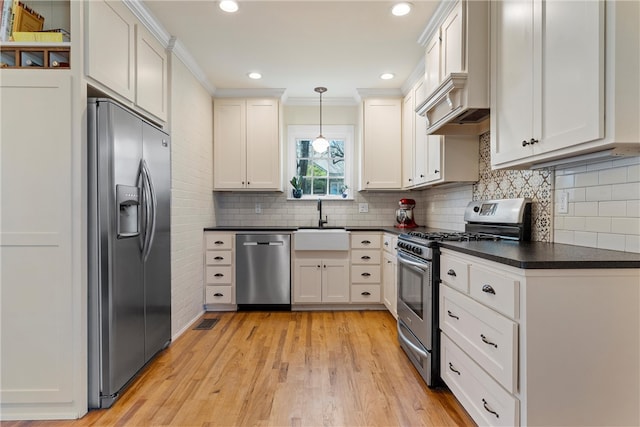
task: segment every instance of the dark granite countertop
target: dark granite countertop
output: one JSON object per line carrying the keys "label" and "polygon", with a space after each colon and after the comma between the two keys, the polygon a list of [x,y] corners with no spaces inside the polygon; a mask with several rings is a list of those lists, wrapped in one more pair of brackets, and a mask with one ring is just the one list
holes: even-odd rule
{"label": "dark granite countertop", "polygon": [[523,269],[575,269],[616,268],[640,268],[640,254],[554,243],[534,242],[499,241],[474,241],[470,242],[441,242],[441,247],[489,260]]}
{"label": "dark granite countertop", "polygon": [[[204,228],[204,231],[244,231],[267,232],[273,231],[290,232],[296,231],[300,229],[312,229],[318,227],[304,226],[215,226]],[[398,235],[409,230],[397,228],[391,225],[387,226],[354,226],[336,227],[328,226],[323,228],[328,229],[343,228],[348,231],[365,232],[385,232]],[[417,227],[410,230],[426,231],[433,230],[426,227]]]}

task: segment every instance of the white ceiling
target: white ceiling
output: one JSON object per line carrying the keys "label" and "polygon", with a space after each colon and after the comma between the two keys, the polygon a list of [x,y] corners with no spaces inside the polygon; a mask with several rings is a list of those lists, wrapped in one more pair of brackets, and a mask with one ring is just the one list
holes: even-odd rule
{"label": "white ceiling", "polygon": [[[167,0],[147,0],[142,4],[170,35],[175,36],[197,64],[208,82],[217,93],[232,89],[285,89],[284,97],[290,103],[317,100],[316,85],[329,88],[322,100],[358,99],[358,89],[381,90],[400,89],[420,67],[425,48],[418,42],[440,1],[434,0],[412,1],[413,13],[403,17],[394,17],[390,11],[394,1],[326,1],[273,1],[267,0],[247,1],[239,0],[240,10],[233,15],[219,10],[217,1],[209,0],[189,1]],[[250,80],[246,74],[256,70],[264,75],[261,80]],[[395,79],[384,81],[378,77],[385,72],[395,73]]]}

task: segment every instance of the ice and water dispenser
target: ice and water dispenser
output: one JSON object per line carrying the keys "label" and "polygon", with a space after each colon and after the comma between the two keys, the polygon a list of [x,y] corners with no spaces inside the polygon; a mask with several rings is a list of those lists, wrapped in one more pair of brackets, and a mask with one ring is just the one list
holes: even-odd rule
{"label": "ice and water dispenser", "polygon": [[139,235],[139,229],[140,223],[139,219],[140,197],[140,190],[137,186],[116,185],[116,203],[118,207],[117,236],[119,238],[135,237]]}

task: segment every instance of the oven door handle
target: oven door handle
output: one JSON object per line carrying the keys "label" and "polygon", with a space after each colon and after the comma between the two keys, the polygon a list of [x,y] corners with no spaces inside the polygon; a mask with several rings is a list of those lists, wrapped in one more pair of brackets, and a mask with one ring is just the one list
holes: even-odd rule
{"label": "oven door handle", "polygon": [[417,262],[407,257],[400,252],[397,253],[397,258],[400,263],[413,267],[419,270],[423,273],[427,271],[425,268],[425,264],[429,262],[429,261],[422,262]]}
{"label": "oven door handle", "polygon": [[397,322],[397,328],[398,336],[401,341],[408,346],[423,359],[427,359],[429,356],[429,351],[421,348],[416,345],[403,333],[402,328],[406,329],[410,332],[407,327],[402,324],[402,322]]}

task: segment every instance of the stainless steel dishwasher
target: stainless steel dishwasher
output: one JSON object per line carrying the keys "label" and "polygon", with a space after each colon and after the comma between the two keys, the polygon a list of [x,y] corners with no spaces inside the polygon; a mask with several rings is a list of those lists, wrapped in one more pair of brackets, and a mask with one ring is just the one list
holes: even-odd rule
{"label": "stainless steel dishwasher", "polygon": [[252,234],[236,234],[236,300],[239,310],[258,309],[291,310],[290,234]]}

